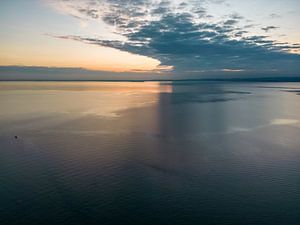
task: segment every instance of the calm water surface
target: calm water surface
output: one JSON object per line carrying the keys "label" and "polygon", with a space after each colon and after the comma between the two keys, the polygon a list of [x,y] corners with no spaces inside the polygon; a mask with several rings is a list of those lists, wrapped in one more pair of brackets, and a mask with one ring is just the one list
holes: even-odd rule
{"label": "calm water surface", "polygon": [[112,82],[0,82],[0,225],[58,225],[62,224],[79,225],[170,225],[289,225],[300,224],[300,83],[212,83],[182,82],[172,83],[146,82],[142,83]]}

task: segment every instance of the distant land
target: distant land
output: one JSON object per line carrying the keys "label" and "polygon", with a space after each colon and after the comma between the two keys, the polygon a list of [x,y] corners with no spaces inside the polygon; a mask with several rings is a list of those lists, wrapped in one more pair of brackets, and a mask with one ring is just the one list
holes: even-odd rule
{"label": "distant land", "polygon": [[48,67],[24,66],[0,66],[0,81],[93,81],[112,82],[116,81],[121,82],[132,82],[155,81],[208,81],[231,82],[300,82],[300,74],[275,74],[253,73],[249,72],[247,73],[243,72],[239,73],[219,72],[215,72],[209,75],[197,74],[182,76],[175,75],[169,72],[163,73],[155,72],[120,72],[102,71],[90,70],[82,68],[70,68]]}

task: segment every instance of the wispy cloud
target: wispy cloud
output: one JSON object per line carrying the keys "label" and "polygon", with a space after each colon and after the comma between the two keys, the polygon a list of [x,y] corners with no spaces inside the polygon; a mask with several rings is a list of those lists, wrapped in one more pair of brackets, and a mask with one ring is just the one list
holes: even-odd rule
{"label": "wispy cloud", "polygon": [[269,18],[274,19],[282,18],[281,17],[281,15],[275,13],[271,13],[269,16]]}
{"label": "wispy cloud", "polygon": [[266,31],[264,32],[269,32],[269,31],[278,29],[280,27],[274,26],[266,26],[268,27],[263,27],[262,30]]}

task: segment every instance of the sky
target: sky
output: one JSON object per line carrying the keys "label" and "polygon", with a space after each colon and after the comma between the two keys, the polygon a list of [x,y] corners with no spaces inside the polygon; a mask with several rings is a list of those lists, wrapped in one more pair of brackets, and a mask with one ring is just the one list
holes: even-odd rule
{"label": "sky", "polygon": [[0,79],[20,79],[24,78],[37,79],[123,79],[147,79],[198,78],[246,76],[250,77],[269,76],[300,76],[300,29],[298,25],[300,21],[300,0],[254,0],[250,1],[230,0],[190,0],[186,1],[172,0],[30,0],[23,1],[14,0],[0,0]]}

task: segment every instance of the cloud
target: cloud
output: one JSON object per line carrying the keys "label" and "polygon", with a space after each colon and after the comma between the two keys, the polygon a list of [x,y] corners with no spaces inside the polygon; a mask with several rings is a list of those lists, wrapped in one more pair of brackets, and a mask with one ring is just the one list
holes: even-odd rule
{"label": "cloud", "polygon": [[274,19],[282,18],[281,17],[281,15],[275,13],[271,13],[269,16],[269,18]]}
{"label": "cloud", "polygon": [[[124,37],[124,40],[111,40],[92,37],[75,36],[71,34],[58,35],[54,37],[79,41],[84,43],[98,45],[117,49],[157,59],[161,62],[162,67],[172,67],[175,73],[184,75],[188,71],[204,71],[208,72],[223,71],[254,71],[258,72],[271,71],[278,71],[292,73],[298,73],[300,69],[300,56],[296,54],[291,54],[290,50],[299,50],[300,46],[296,45],[277,43],[266,36],[250,36],[246,28],[238,24],[245,18],[237,13],[228,15],[222,21],[210,20],[212,16],[208,14],[207,9],[208,4],[223,4],[227,2],[218,0],[213,1],[193,0],[183,2],[146,0],[105,0],[101,1],[91,0],[80,1],[70,0],[59,0],[56,6],[73,16],[86,20],[95,20],[100,19],[113,28],[114,32]],[[266,32],[277,29],[276,25],[261,28]]]}
{"label": "cloud", "polygon": [[279,28],[280,27],[272,26],[268,26],[266,27],[260,28],[266,32],[269,32],[270,30],[274,30]]}

